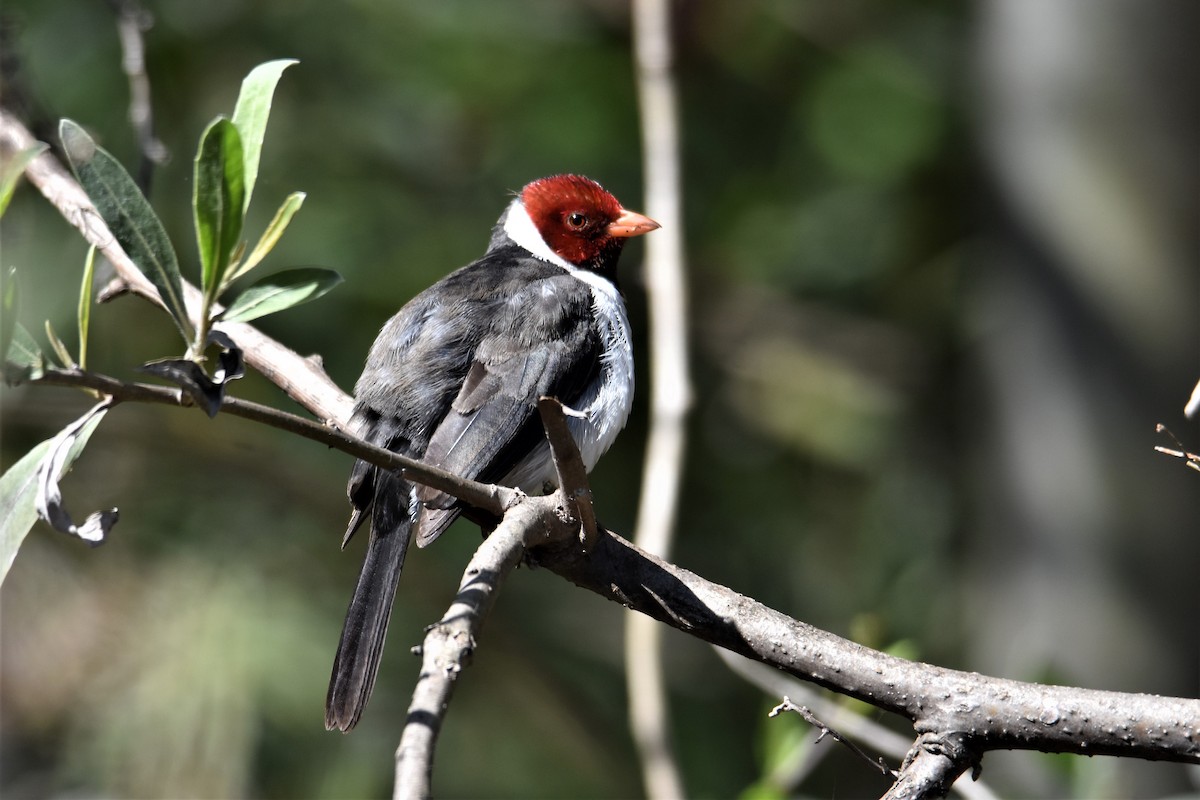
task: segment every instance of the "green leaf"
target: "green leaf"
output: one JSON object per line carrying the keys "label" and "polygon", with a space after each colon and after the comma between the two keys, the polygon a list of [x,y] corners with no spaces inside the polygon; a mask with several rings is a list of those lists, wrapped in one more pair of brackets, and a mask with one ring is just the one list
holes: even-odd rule
{"label": "green leaf", "polygon": [[0,168],[0,217],[5,213],[16,187],[19,178],[23,175],[26,168],[33,159],[49,148],[45,142],[38,142],[33,145],[17,153]]}
{"label": "green leaf", "polygon": [[33,336],[21,324],[17,323],[14,328],[13,335],[6,358],[9,363],[29,370],[26,379],[32,380],[41,376],[44,368],[44,360],[41,350]]}
{"label": "green leaf", "polygon": [[54,440],[50,439],[40,443],[6,471],[0,478],[0,551],[0,583],[8,572],[22,542],[37,519],[35,504],[38,469],[44,460]]}
{"label": "green leaf", "polygon": [[161,222],[133,180],[115,158],[98,146],[80,126],[65,118],[60,125],[60,134],[65,152],[75,174],[114,236],[128,255],[156,287],[166,308],[186,340],[190,341],[190,324],[186,310],[177,258]]}
{"label": "green leaf", "polygon": [[60,457],[55,474],[48,476],[55,485],[79,456],[107,410],[107,405],[101,404],[90,411],[58,435],[37,445],[0,477],[0,583],[4,579],[24,539],[38,518],[39,478],[47,459],[56,454]]}
{"label": "green leaf", "polygon": [[259,263],[275,246],[286,229],[292,218],[300,208],[306,198],[306,194],[302,192],[294,192],[286,198],[247,259],[230,272],[226,277],[227,285],[246,273]]}
{"label": "green leaf", "polygon": [[283,59],[264,63],[254,68],[243,81],[232,119],[241,134],[244,149],[245,181],[244,207],[248,207],[257,177],[262,147],[274,92],[281,75],[286,68],[298,62],[293,59]]}
{"label": "green leaf", "polygon": [[240,240],[243,222],[245,189],[244,182],[243,147],[237,127],[228,118],[218,117],[204,130],[194,163],[194,187],[193,202],[195,226],[201,264],[201,283],[208,305],[216,297],[232,252]]}
{"label": "green leaf", "polygon": [[77,312],[79,343],[79,365],[80,369],[86,369],[88,338],[90,323],[90,313],[92,301],[92,290],[94,278],[94,270],[96,249],[94,245],[89,248],[84,267]]}
{"label": "green leaf", "polygon": [[338,273],[328,269],[307,267],[287,270],[268,276],[253,284],[240,294],[223,314],[223,320],[245,322],[313,300],[325,294],[343,280]]}
{"label": "green leaf", "polygon": [[0,362],[7,360],[16,325],[18,302],[18,287],[15,267],[10,267],[3,275],[3,279],[0,285]]}

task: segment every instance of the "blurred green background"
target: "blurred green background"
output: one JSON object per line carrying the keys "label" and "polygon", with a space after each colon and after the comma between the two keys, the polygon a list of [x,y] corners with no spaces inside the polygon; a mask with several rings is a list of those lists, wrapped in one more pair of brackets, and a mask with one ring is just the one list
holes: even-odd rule
{"label": "blurred green background", "polygon": [[[1153,449],[1159,421],[1197,450],[1200,433],[1181,410],[1200,372],[1200,101],[1195,83],[1200,6],[1186,0],[1027,0],[927,1],[697,0],[676,5],[693,364],[698,381],[675,561],[801,619],[882,648],[901,644],[922,660],[1009,677],[1196,697],[1200,685],[1198,477]],[[368,797],[390,792],[391,758],[419,662],[407,651],[446,606],[479,535],[469,524],[409,558],[374,699],[352,736],[324,732],[321,709],[336,639],[363,545],[339,554],[349,457],[233,418],[126,405],[109,415],[64,488],[75,513],[118,504],[123,515],[111,541],[95,551],[38,527],[26,542],[0,594],[0,793],[7,797]],[[322,301],[263,320],[263,328],[302,353],[319,353],[334,380],[350,389],[380,324],[413,293],[480,254],[509,193],[532,178],[564,170],[589,174],[639,209],[641,170],[629,11],[624,2],[281,2],[160,0],[144,38],[158,134],[171,153],[150,195],[194,280],[190,160],[205,123],[232,109],[241,77],[262,60],[297,57],[277,93],[249,230],[259,230],[290,190],[309,198],[265,268],[318,265],[339,269],[347,282]],[[446,797],[631,797],[642,791],[625,721],[620,609],[543,572],[522,570],[509,581],[454,702],[435,764],[434,793]],[[136,157],[113,9],[98,0],[6,0],[4,98],[48,141],[62,116],[79,121],[127,165]],[[733,798],[761,778],[771,699],[732,676],[706,646],[668,631],[667,662],[679,754],[690,795]],[[85,244],[33,190],[23,186],[3,221],[1,266],[19,268],[25,326],[37,331],[46,317],[69,340]],[[1007,797],[1157,797],[1197,791],[1197,776],[1176,765],[1003,753],[986,756],[983,778]],[[94,311],[91,366],[119,376],[179,348],[169,321],[142,301],[123,299]],[[4,466],[79,414],[88,399],[65,390],[4,387],[1,404]],[[594,474],[601,520],[631,534],[645,433],[645,354],[634,421]],[[886,783],[826,741],[827,759],[798,791],[811,796],[878,796]],[[640,244],[630,246],[621,269],[636,332],[646,340]],[[293,409],[279,391],[254,375],[234,386],[236,394]]]}

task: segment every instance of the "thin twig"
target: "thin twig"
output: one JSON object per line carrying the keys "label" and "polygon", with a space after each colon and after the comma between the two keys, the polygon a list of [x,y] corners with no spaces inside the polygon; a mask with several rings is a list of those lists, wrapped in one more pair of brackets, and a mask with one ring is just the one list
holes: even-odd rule
{"label": "thin twig", "polygon": [[538,409],[549,444],[559,486],[566,501],[574,512],[580,524],[580,540],[585,548],[590,548],[596,540],[598,534],[592,494],[581,455],[568,427],[562,404],[553,397],[541,397],[538,402]]}
{"label": "thin twig", "polygon": [[827,735],[845,746],[859,757],[886,776],[893,777],[897,775],[897,771],[890,768],[881,759],[875,760],[850,739],[844,736],[837,730],[822,721],[805,706],[795,704],[785,695],[783,700],[769,712],[769,717],[775,717],[784,712],[793,712],[798,714],[807,722],[818,729],[819,733],[817,740],[818,743]]}
{"label": "thin twig", "polygon": [[[338,428],[247,400],[226,396],[222,401],[221,412],[263,424],[316,441],[386,469],[403,469],[405,476],[415,481],[446,492],[478,508],[500,515],[517,500],[517,493],[510,488],[484,484],[464,479],[452,473],[379,447],[349,434]],[[107,375],[75,369],[47,368],[40,377],[25,382],[36,385],[48,385],[88,389],[122,402],[128,401],[183,406],[192,406],[191,397],[177,388],[122,381]]]}
{"label": "thin twig", "polygon": [[1187,451],[1175,435],[1164,425],[1160,423],[1156,427],[1156,431],[1169,437],[1177,449],[1172,449],[1161,446],[1154,446],[1156,451],[1181,460],[1185,466],[1200,472],[1200,455]]}
{"label": "thin twig", "polygon": [[848,735],[875,751],[898,760],[903,759],[911,746],[911,737],[906,737],[843,705],[844,698],[822,696],[821,690],[760,662],[719,647],[712,649],[733,672],[768,695],[789,697],[811,708]]}
{"label": "thin twig", "polygon": [[[878,721],[847,706],[843,698],[829,697],[818,689],[767,665],[719,647],[713,647],[714,651],[733,672],[768,695],[790,697],[793,703],[799,701],[841,732],[867,748],[896,760],[903,760],[912,748],[912,739],[889,729]],[[952,787],[955,792],[968,800],[999,800],[997,796],[983,780],[975,780],[968,776],[962,776]],[[794,793],[816,759],[805,761],[804,773],[795,770],[781,779],[780,789],[789,796]],[[829,753],[828,748],[812,752]]]}
{"label": "thin twig", "polygon": [[[681,208],[677,98],[672,69],[671,10],[670,0],[633,0],[633,29],[646,187],[645,211],[663,227],[647,244],[645,273],[650,328],[651,396],[650,421],[635,538],[645,549],[665,557],[670,551],[678,506],[685,445],[685,419],[691,400],[686,338],[686,295],[683,268],[683,222]],[[642,766],[646,794],[659,800],[671,800],[685,795],[683,780],[673,751],[661,654],[661,627],[635,614],[626,618],[625,669],[628,684],[630,723]]]}

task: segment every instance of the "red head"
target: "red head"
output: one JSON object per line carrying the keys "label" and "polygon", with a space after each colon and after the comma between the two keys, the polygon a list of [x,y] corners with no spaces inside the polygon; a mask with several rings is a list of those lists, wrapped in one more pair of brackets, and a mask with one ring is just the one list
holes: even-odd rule
{"label": "red head", "polygon": [[[612,270],[626,239],[643,234],[660,227],[658,223],[640,214],[624,209],[615,197],[593,180],[578,175],[557,175],[532,182],[525,186],[518,198],[545,245],[556,256],[574,266],[605,272]],[[517,241],[532,251],[528,243]]]}

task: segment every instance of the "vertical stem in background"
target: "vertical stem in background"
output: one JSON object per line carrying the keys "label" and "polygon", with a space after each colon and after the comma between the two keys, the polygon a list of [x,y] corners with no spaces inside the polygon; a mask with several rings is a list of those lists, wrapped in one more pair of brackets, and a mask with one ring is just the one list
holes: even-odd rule
{"label": "vertical stem in background", "polygon": [[[667,558],[675,521],[683,464],[685,418],[692,399],[687,363],[686,318],[676,92],[673,80],[669,0],[633,0],[633,33],[640,107],[646,189],[645,212],[662,225],[662,229],[646,239],[646,282],[650,327],[651,405],[649,431],[635,540],[644,549]],[[650,618],[630,613],[626,620],[625,654],[631,728],[640,757],[647,796],[655,800],[673,800],[684,797],[684,787],[673,752],[661,658],[661,626]]]}
{"label": "vertical stem in background", "polygon": [[145,52],[142,33],[151,26],[153,18],[136,0],[109,0],[109,4],[117,15],[117,26],[122,52],[122,67],[129,81],[130,93],[129,117],[137,139],[139,159],[136,181],[143,194],[149,197],[151,181],[155,167],[164,163],[168,156],[166,146],[155,136],[150,83],[145,63]]}

